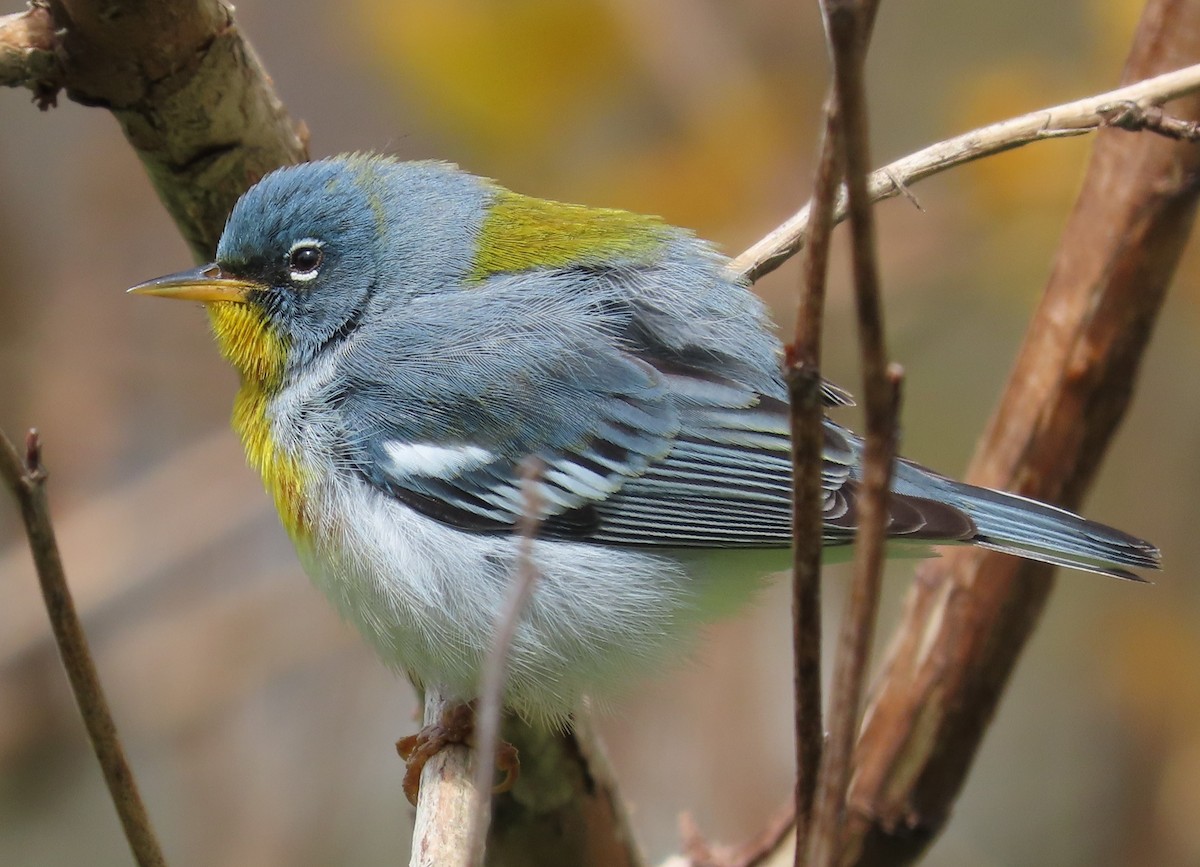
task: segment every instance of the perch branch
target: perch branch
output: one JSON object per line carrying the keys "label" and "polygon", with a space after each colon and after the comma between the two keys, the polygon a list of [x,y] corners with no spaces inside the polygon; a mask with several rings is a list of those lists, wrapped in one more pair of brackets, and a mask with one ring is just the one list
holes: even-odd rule
{"label": "perch branch", "polygon": [[[471,840],[473,796],[470,749],[461,743],[444,747],[427,760],[422,771],[414,826],[409,867],[452,867],[466,864]],[[446,711],[462,705],[445,697],[434,687],[428,687],[425,694],[424,726],[434,726],[442,720]]]}
{"label": "perch branch", "polygon": [[46,472],[41,461],[41,447],[36,431],[29,431],[23,459],[6,436],[0,433],[0,475],[19,505],[45,605],[61,659],[108,789],[136,862],[143,867],[162,867],[165,862],[122,746],[81,624],[67,583],[49,511],[45,488]]}

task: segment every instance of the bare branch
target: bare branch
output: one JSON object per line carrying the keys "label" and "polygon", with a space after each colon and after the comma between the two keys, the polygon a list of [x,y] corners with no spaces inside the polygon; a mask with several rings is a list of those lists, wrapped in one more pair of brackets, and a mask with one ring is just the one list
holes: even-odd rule
{"label": "bare branch", "polygon": [[857,734],[865,673],[875,626],[887,520],[889,486],[894,455],[899,397],[899,372],[888,369],[880,294],[873,213],[866,183],[869,163],[867,113],[864,79],[867,29],[872,11],[871,3],[858,0],[823,0],[822,7],[833,60],[841,144],[849,206],[854,280],[865,401],[866,433],[855,543],[854,572],[850,602],[841,629],[832,690],[830,741],[822,757],[808,849],[808,864],[832,865],[837,849],[850,773],[850,757]]}
{"label": "bare branch", "polygon": [[793,342],[786,355],[786,377],[789,393],[789,415],[792,452],[792,604],[793,676],[796,771],[794,798],[796,820],[797,856],[805,852],[823,743],[821,663],[821,560],[823,544],[823,499],[822,468],[824,452],[823,408],[820,376],[821,339],[834,199],[839,178],[837,111],[833,99],[826,102],[825,125],[814,189],[814,230],[803,260],[803,283]]}
{"label": "bare branch", "polygon": [[[906,186],[951,168],[988,156],[1038,141],[1084,134],[1106,125],[1106,121],[1100,110],[1118,102],[1131,101],[1141,105],[1158,105],[1200,90],[1200,65],[1193,65],[1102,94],[1033,112],[983,127],[930,146],[894,162],[872,173],[867,184],[870,201],[875,202],[901,195]],[[729,270],[740,278],[753,282],[779,266],[803,246],[808,230],[810,204],[806,206],[729,263]],[[846,215],[845,189],[839,193],[834,220],[839,223]]]}
{"label": "bare branch", "polygon": [[[826,99],[821,141],[812,202],[813,232],[803,260],[801,296],[792,345],[786,349],[785,371],[789,394],[789,424],[792,447],[792,519],[793,589],[792,598],[794,719],[797,768],[793,799],[796,826],[795,859],[797,866],[806,853],[824,737],[822,717],[820,576],[823,541],[823,498],[822,476],[824,436],[820,370],[821,342],[833,211],[841,173],[839,107],[834,92]],[[863,51],[869,39],[878,7],[878,0],[869,0],[864,5],[862,25]]]}
{"label": "bare branch", "polygon": [[1148,131],[1173,139],[1194,142],[1200,141],[1200,122],[1189,121],[1166,114],[1162,108],[1157,106],[1142,106],[1134,102],[1126,101],[1100,107],[1097,112],[1104,117],[1107,125],[1132,132]]}
{"label": "bare branch", "polygon": [[44,601],[59,652],[91,743],[136,862],[143,867],[162,867],[165,863],[122,746],[68,587],[49,512],[45,489],[46,473],[40,459],[40,444],[36,431],[30,431],[26,443],[26,454],[23,460],[6,436],[0,433],[0,476],[20,506]]}
{"label": "bare branch", "polygon": [[[684,856],[673,856],[659,867],[760,867],[773,863],[783,864],[785,858],[796,850],[795,830],[797,826],[795,806],[790,800],[771,816],[755,838],[737,846],[718,845],[708,842],[690,815],[685,813],[680,819],[680,833],[684,843]],[[791,858],[787,857],[787,863],[791,863]]]}

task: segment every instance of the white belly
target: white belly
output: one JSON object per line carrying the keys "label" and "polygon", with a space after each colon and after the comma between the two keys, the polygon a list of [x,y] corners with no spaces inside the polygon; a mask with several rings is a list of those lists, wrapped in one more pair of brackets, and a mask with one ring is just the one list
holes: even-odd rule
{"label": "white belly", "polygon": [[[358,627],[388,665],[464,700],[475,697],[482,661],[490,648],[495,620],[518,564],[517,537],[467,533],[449,527],[416,512],[354,476],[343,474],[321,483],[315,498],[313,539],[296,544],[305,567],[342,614]],[[538,541],[533,553],[539,576],[510,653],[507,704],[526,717],[551,721],[564,719],[584,694],[604,696],[677,648],[702,616],[705,581],[689,580],[678,561],[666,556],[572,542]]]}

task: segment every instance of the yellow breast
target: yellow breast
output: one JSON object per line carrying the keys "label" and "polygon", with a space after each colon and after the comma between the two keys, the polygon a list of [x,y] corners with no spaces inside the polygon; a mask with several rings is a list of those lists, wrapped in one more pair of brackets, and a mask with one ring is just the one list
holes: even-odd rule
{"label": "yellow breast", "polygon": [[300,459],[282,446],[273,435],[268,410],[270,395],[244,383],[235,400],[233,426],[241,438],[246,451],[248,463],[261,474],[266,488],[273,496],[277,510],[290,535],[295,539],[307,537],[310,524],[305,497],[307,473]]}
{"label": "yellow breast", "polygon": [[242,383],[234,405],[232,426],[242,439],[249,465],[259,472],[266,488],[272,495],[281,518],[290,535],[297,540],[307,537],[310,523],[306,507],[307,472],[301,458],[274,435],[270,409],[271,401],[281,387],[287,352],[287,342],[271,328],[262,312],[252,304],[217,302],[207,305],[213,331],[222,353],[240,373]]}

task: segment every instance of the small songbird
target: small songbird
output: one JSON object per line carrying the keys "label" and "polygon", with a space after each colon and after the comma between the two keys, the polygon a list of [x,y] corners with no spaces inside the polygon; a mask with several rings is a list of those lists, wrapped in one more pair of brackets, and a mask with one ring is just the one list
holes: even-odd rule
{"label": "small songbird", "polygon": [[[604,696],[670,655],[692,631],[759,586],[745,572],[785,567],[790,535],[791,471],[787,395],[780,368],[780,347],[759,300],[725,270],[727,262],[707,243],[656,218],[525,197],[445,163],[351,154],[279,170],[264,177],[232,209],[213,264],[141,284],[131,292],[204,302],[221,351],[241,375],[232,421],[253,467],[260,472],[308,573],[390,666],[463,701],[473,699],[507,586],[519,565],[520,466],[527,455],[540,459],[541,526],[532,552],[538,578],[510,652],[506,705],[535,722],[562,723],[584,694]],[[902,459],[895,465],[888,536],[919,546],[962,542],[1110,576],[1136,578],[1126,567],[1157,569],[1160,552],[1149,543],[1034,500],[956,482]],[[828,419],[824,424],[824,544],[847,548],[855,532],[862,440]],[[845,392],[826,384],[822,396],[830,408],[851,403]]]}

